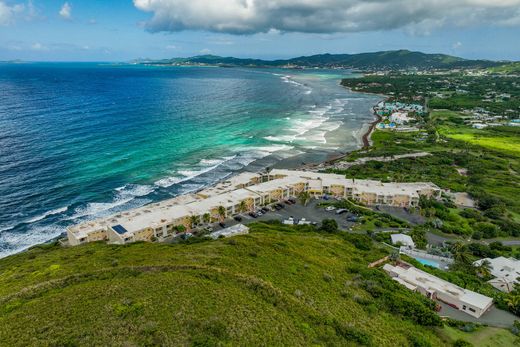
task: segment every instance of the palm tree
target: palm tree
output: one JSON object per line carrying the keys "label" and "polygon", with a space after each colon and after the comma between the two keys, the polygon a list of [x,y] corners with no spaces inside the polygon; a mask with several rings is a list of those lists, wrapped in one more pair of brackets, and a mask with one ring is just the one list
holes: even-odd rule
{"label": "palm tree", "polygon": [[270,178],[270,173],[272,170],[272,168],[271,167],[267,167],[266,166],[265,171],[267,175],[267,179],[269,182]]}
{"label": "palm tree", "polygon": [[239,213],[242,213],[246,211],[247,209],[247,205],[245,201],[243,201],[245,200],[241,201],[238,207]]}
{"label": "palm tree", "polygon": [[195,228],[196,226],[197,225],[198,225],[200,220],[199,216],[193,215],[191,215],[189,219],[190,221],[191,228]]}
{"label": "palm tree", "polygon": [[224,220],[226,216],[226,208],[222,205],[217,208],[217,212],[220,218],[221,223],[223,220],[224,222]]}
{"label": "palm tree", "polygon": [[206,213],[202,216],[203,222],[207,224],[211,222],[211,215],[210,213]]}
{"label": "palm tree", "polygon": [[490,271],[491,263],[486,259],[481,262],[480,263],[479,265],[475,266],[475,270],[478,276],[485,277],[490,276],[491,272]]}
{"label": "palm tree", "polygon": [[299,193],[298,197],[302,205],[306,206],[310,199],[311,198],[309,193],[305,191],[303,191]]}
{"label": "palm tree", "polygon": [[520,295],[513,293],[512,294],[507,296],[505,300],[507,305],[511,308],[514,313],[518,313],[518,309],[520,306]]}

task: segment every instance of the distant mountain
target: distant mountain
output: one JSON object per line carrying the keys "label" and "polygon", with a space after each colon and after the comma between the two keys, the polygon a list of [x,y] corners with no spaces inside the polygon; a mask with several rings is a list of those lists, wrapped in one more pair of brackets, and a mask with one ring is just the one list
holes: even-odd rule
{"label": "distant mountain", "polygon": [[429,54],[404,50],[398,50],[396,51],[389,51],[355,54],[322,54],[309,56],[305,56],[283,60],[274,60],[246,59],[230,57],[223,57],[212,55],[204,55],[187,58],[177,58],[161,60],[144,60],[138,61],[138,63],[175,65],[184,64],[230,66],[269,67],[292,67],[296,68],[317,67],[340,67],[366,70],[377,69],[414,69],[473,68],[489,68],[502,65],[502,63],[486,60],[470,60],[443,54]]}

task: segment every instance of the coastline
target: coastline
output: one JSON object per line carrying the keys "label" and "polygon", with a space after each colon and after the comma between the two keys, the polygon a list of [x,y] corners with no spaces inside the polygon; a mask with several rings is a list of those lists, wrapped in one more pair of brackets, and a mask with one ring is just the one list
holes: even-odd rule
{"label": "coastline", "polygon": [[[348,138],[339,137],[344,145],[343,150],[339,149],[334,150],[312,149],[302,154],[298,154],[292,157],[281,157],[275,153],[269,156],[254,162],[229,175],[236,175],[241,172],[246,171],[258,172],[268,167],[289,169],[318,170],[324,166],[346,157],[353,152],[368,147],[371,143],[370,138],[380,118],[374,113],[374,103],[369,107],[375,120],[369,122],[368,117],[364,119],[359,128],[352,132],[355,142]],[[5,256],[8,256],[23,252],[33,247],[58,241],[67,235],[64,230],[62,233],[43,242],[31,245],[14,252]],[[369,94],[355,91],[351,91],[356,94]],[[220,180],[208,185],[211,186],[217,184]],[[228,175],[221,180],[228,179]],[[349,88],[344,89],[349,91]],[[200,189],[208,188],[206,187]]]}

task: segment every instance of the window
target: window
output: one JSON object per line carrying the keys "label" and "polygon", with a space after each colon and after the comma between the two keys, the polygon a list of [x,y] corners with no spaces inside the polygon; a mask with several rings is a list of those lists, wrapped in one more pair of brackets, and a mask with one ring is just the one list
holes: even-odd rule
{"label": "window", "polygon": [[466,305],[463,305],[463,310],[466,310]]}
{"label": "window", "polygon": [[476,310],[470,307],[469,310],[472,312],[476,312]]}

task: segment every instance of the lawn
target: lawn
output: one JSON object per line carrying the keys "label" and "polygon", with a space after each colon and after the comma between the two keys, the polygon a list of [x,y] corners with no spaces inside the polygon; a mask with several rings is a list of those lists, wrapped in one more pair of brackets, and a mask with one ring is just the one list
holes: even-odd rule
{"label": "lawn", "polygon": [[386,250],[371,246],[371,241],[359,237],[315,232],[308,227],[297,228],[271,224],[256,224],[249,235],[190,244],[137,243],[121,246],[96,243],[70,248],[55,246],[38,247],[0,260],[0,344],[8,346],[46,345],[51,346],[109,346],[195,345],[202,346],[227,345],[308,345],[385,346],[408,345],[420,342],[433,346],[444,345],[434,330],[422,319],[436,316],[426,299],[399,286],[380,270],[367,268],[367,264],[388,254]]}
{"label": "lawn", "polygon": [[520,346],[520,338],[513,335],[510,331],[503,329],[491,327],[481,327],[473,332],[464,332],[454,327],[444,326],[440,331],[441,336],[443,336],[449,341],[461,339],[466,341],[477,347],[505,347]]}
{"label": "lawn", "polygon": [[466,127],[444,127],[439,131],[445,136],[456,140],[460,140],[466,142],[480,146],[496,151],[509,153],[515,156],[520,156],[520,137],[518,134],[510,136],[501,136],[495,131],[473,129]]}

